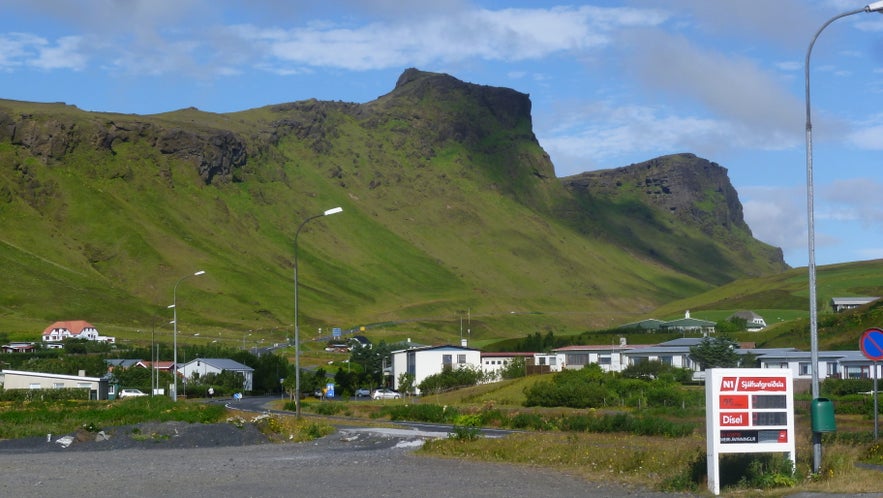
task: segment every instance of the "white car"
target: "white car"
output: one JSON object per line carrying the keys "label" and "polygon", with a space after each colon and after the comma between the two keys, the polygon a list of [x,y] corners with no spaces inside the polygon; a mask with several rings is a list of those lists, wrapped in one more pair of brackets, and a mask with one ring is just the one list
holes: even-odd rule
{"label": "white car", "polygon": [[376,400],[381,399],[398,399],[402,397],[398,392],[388,389],[376,389],[372,394],[372,399]]}
{"label": "white car", "polygon": [[147,396],[147,394],[143,392],[138,389],[130,388],[121,390],[118,397],[122,399],[123,398],[136,397]]}

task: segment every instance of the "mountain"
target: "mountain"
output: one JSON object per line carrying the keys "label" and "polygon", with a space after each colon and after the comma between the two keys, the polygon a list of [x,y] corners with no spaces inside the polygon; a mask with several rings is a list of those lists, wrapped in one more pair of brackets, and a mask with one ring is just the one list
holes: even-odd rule
{"label": "mountain", "polygon": [[[736,191],[729,180],[726,169],[717,164],[687,153],[661,157],[617,169],[592,171],[563,179],[566,189],[574,194],[582,211],[592,212],[594,224],[606,227],[606,236],[616,243],[681,270],[687,274],[711,283],[720,284],[742,277],[768,274],[771,268],[780,271],[787,269],[781,249],[758,243],[744,220],[742,207]],[[728,261],[728,265],[722,266],[720,261]]]}
{"label": "mountain", "polygon": [[[639,165],[559,179],[532,131],[530,97],[514,90],[466,83],[447,75],[408,69],[391,92],[365,104],[308,100],[225,114],[206,113],[193,108],[155,115],[131,115],[83,111],[62,103],[45,104],[0,100],[0,260],[6,284],[0,294],[0,331],[23,338],[55,320],[84,318],[111,335],[167,328],[174,293],[182,329],[206,339],[238,340],[257,330],[268,340],[283,339],[292,330],[295,247],[298,255],[299,318],[302,330],[373,325],[395,336],[421,332],[427,341],[456,334],[450,325],[468,314],[477,337],[487,340],[546,329],[564,330],[609,325],[740,277],[777,273],[787,268],[780,251],[754,239],[742,218],[741,205],[722,167],[688,154],[655,159]],[[312,220],[297,232],[307,218],[339,205],[344,213]],[[181,279],[201,268],[206,274],[183,283]]]}

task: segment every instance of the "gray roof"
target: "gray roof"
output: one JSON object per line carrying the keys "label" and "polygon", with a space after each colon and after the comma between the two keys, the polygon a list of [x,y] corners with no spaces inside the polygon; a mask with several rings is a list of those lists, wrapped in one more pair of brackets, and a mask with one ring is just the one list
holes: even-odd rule
{"label": "gray roof", "polygon": [[231,359],[221,358],[198,358],[185,364],[188,365],[198,362],[203,362],[219,370],[240,371],[253,371],[254,369]]}

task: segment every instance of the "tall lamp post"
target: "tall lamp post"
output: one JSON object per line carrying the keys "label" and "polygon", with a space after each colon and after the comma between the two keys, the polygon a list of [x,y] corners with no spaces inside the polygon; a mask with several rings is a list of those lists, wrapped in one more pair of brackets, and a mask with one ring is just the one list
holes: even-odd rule
{"label": "tall lamp post", "polygon": [[337,207],[327,210],[320,214],[309,217],[301,223],[296,232],[294,240],[294,332],[295,354],[295,367],[296,371],[295,384],[295,413],[298,418],[301,416],[300,391],[300,350],[298,314],[298,237],[301,231],[308,222],[321,217],[339,213],[343,211],[342,207]]}
{"label": "tall lamp post", "polygon": [[184,276],[177,281],[173,289],[173,304],[168,307],[173,309],[173,324],[174,328],[173,335],[173,372],[174,386],[172,394],[172,400],[177,402],[177,325],[178,323],[177,318],[176,295],[178,285],[184,280],[191,277],[205,274],[205,271],[201,270],[192,274]]}
{"label": "tall lamp post", "polygon": [[[808,273],[811,351],[812,395],[814,400],[819,398],[818,345],[818,330],[816,284],[814,210],[811,109],[810,98],[810,59],[812,50],[815,43],[822,31],[836,20],[859,13],[868,12],[883,12],[883,1],[876,1],[862,8],[842,13],[831,18],[820,27],[813,37],[808,47],[805,63],[806,161],[808,239]],[[821,433],[813,431],[813,472],[818,473],[821,466]]]}

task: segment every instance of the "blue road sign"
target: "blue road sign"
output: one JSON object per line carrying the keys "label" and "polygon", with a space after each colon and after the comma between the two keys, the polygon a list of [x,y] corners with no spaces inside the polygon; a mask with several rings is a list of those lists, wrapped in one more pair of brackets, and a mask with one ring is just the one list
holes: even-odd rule
{"label": "blue road sign", "polygon": [[862,335],[859,344],[861,350],[865,357],[873,361],[879,361],[883,360],[883,330],[876,328],[867,329]]}

